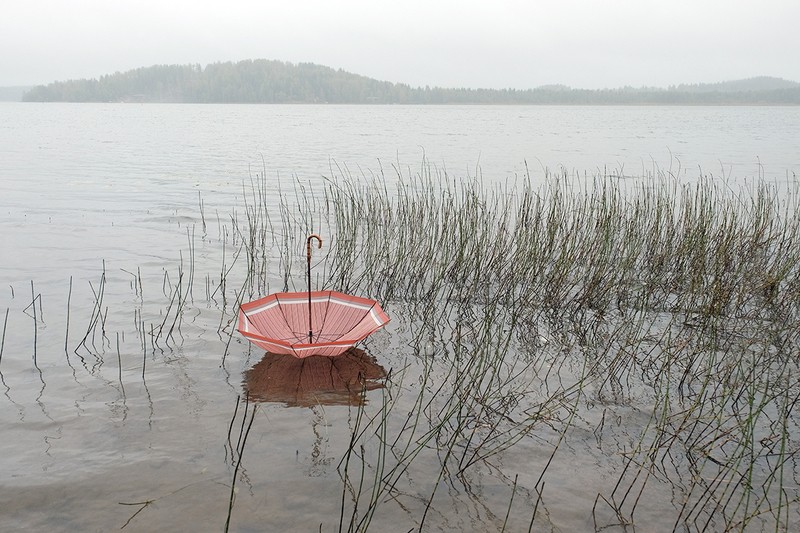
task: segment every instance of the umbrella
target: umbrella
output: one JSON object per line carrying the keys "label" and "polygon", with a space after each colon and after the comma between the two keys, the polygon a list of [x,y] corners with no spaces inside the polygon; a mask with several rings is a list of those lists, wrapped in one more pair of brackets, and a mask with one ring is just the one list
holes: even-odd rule
{"label": "umbrella", "polygon": [[345,352],[355,344],[386,324],[390,320],[377,301],[334,291],[311,291],[311,240],[317,239],[321,249],[322,241],[318,235],[313,234],[307,238],[308,292],[291,292],[275,293],[240,306],[238,331],[256,345],[271,353],[292,355],[298,358],[305,358],[313,355],[336,356]]}
{"label": "umbrella", "polygon": [[379,380],[386,377],[386,371],[370,356],[363,351],[355,348],[351,348],[338,357],[312,356],[300,359],[288,354],[266,353],[260,361],[245,373],[243,384],[251,401],[276,402],[289,406],[312,407],[316,405],[362,405],[365,401],[363,391],[382,388],[383,384]]}

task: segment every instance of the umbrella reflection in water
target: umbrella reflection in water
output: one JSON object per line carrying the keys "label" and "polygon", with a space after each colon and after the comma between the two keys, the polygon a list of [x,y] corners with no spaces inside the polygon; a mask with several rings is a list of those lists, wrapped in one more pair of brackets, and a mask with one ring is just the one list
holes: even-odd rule
{"label": "umbrella reflection in water", "polygon": [[378,389],[384,386],[381,380],[386,377],[386,370],[377,363],[375,359],[362,350],[352,348],[337,357],[312,356],[301,359],[288,354],[276,354],[267,352],[261,360],[245,373],[243,385],[251,401],[283,403],[288,406],[311,407],[318,405],[362,405],[366,402],[365,391]]}

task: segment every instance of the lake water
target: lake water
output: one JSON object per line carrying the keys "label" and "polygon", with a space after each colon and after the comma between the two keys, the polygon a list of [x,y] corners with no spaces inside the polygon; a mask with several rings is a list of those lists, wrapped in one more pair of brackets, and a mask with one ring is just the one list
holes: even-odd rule
{"label": "lake water", "polygon": [[[246,416],[236,407],[245,375],[263,356],[222,325],[235,315],[235,270],[224,303],[217,288],[235,247],[232,220],[241,216],[251,177],[264,172],[271,206],[279,207],[279,189],[292,196],[297,187],[322,188],[325,179],[344,175],[414,175],[428,162],[455,181],[479,176],[486,184],[513,183],[526,177],[542,183],[547,175],[644,177],[666,172],[687,180],[710,174],[735,186],[759,179],[793,183],[800,169],[800,107],[604,107],[29,104],[0,102],[0,325],[3,337],[0,393],[0,529],[84,531],[220,530],[224,527],[242,431]],[[354,423],[354,407],[320,404],[310,409],[273,401],[258,408],[242,463],[231,529],[241,531],[336,530],[343,493],[339,467]],[[548,484],[549,521],[562,531],[592,528],[590,513],[571,501],[592,502],[617,465],[585,453],[560,466],[563,477]],[[512,477],[494,477],[490,467],[473,493],[444,488],[459,512],[448,516],[448,499],[436,512],[433,530],[481,530],[498,526],[509,504]],[[412,355],[399,339],[408,327],[401,315],[364,345],[385,369],[407,368]],[[507,454],[508,462],[542,464],[550,453],[532,444]],[[374,520],[378,531],[407,520],[406,508],[398,504]],[[191,270],[195,282],[179,316],[172,304],[176,288]],[[531,509],[511,515],[509,530],[526,530]],[[179,322],[177,333],[153,345],[153,331]],[[269,285],[279,291],[283,283],[277,251]],[[674,517],[656,505],[643,511],[670,524]],[[371,391],[370,405],[381,404],[380,392]]]}
{"label": "lake water", "polygon": [[[150,245],[153,238],[145,232],[127,232],[123,238],[111,224],[144,226],[161,217],[173,217],[198,206],[198,192],[206,197],[208,212],[224,217],[241,200],[242,182],[264,169],[271,185],[290,189],[295,181],[320,184],[320,177],[342,174],[338,166],[353,174],[414,174],[425,160],[458,179],[479,175],[487,183],[516,181],[527,174],[539,181],[547,174],[647,176],[662,171],[690,179],[710,174],[735,184],[761,176],[778,181],[796,176],[800,169],[800,107],[704,107],[326,106],[27,104],[0,102],[0,208],[3,214],[2,249],[29,251],[5,255],[2,275],[11,282],[38,278],[51,266],[74,262],[79,272],[89,257],[119,255],[127,261],[141,263],[143,251],[127,240],[139,236],[156,263],[176,245],[170,228],[163,251]],[[28,254],[40,254],[33,263]]]}

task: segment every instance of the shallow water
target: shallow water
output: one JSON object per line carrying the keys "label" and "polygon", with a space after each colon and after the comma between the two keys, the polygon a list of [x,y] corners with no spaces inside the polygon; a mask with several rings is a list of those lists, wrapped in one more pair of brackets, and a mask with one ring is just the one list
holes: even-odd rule
{"label": "shallow water", "polygon": [[[0,324],[2,331],[0,438],[0,526],[5,530],[89,531],[222,530],[227,520],[232,483],[236,493],[230,524],[233,531],[338,531],[341,511],[347,529],[354,497],[343,481],[343,463],[359,413],[358,406],[325,401],[325,392],[312,407],[287,406],[285,401],[244,404],[246,375],[264,356],[231,330],[245,265],[233,258],[240,241],[232,220],[241,221],[251,176],[266,170],[271,217],[280,235],[279,188],[292,198],[299,183],[321,188],[322,176],[341,175],[338,164],[356,175],[384,173],[392,181],[394,164],[405,174],[421,169],[422,156],[457,179],[480,174],[490,184],[524,176],[527,162],[533,180],[544,179],[543,167],[593,174],[602,169],[625,175],[672,169],[689,179],[709,170],[739,183],[760,176],[780,181],[800,170],[799,108],[411,107],[0,104]],[[547,475],[543,496],[533,490],[560,438],[559,426],[543,424],[512,447],[473,468],[465,479],[436,478],[442,464],[433,442],[426,445],[371,520],[374,531],[416,527],[436,487],[425,529],[449,531],[500,530],[511,501],[506,531],[526,531],[538,501],[536,525],[570,532],[618,524],[621,518],[595,502],[598,494],[611,494],[624,466],[619,454],[635,447],[655,401],[638,388],[621,401],[599,397],[582,409]],[[397,306],[386,308],[393,321],[360,346],[391,374],[386,388],[366,392],[365,416],[376,416],[388,400],[394,401],[390,427],[398,434],[419,390],[446,379],[451,346],[438,337],[430,349],[415,345],[418,319]],[[651,483],[636,512],[646,523],[673,525],[678,506],[669,484]],[[531,355],[553,365],[574,347],[560,346],[556,332],[549,332],[551,342]],[[280,246],[268,250],[269,292],[283,288]],[[380,436],[365,440],[365,463],[381,455]],[[302,246],[296,246],[292,284],[302,286]],[[571,375],[580,374],[580,362],[567,360]],[[800,519],[795,506],[787,520],[795,526]],[[429,366],[432,383],[420,383]],[[314,268],[325,271],[324,254]],[[174,298],[187,298],[179,312]],[[223,271],[233,266],[222,289]]]}

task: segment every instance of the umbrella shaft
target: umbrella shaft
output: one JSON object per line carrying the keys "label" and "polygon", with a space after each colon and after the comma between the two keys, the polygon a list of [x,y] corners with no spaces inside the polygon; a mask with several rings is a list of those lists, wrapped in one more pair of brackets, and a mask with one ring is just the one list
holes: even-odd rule
{"label": "umbrella shaft", "polygon": [[316,234],[311,234],[307,239],[307,271],[308,293],[308,305],[309,337],[309,344],[313,343],[312,311],[311,292],[311,241],[316,238],[318,242],[318,248],[322,248],[322,240],[320,236]]}
{"label": "umbrella shaft", "polygon": [[311,265],[310,248],[309,244],[309,250],[307,266],[307,272],[308,294],[308,311],[309,333],[309,344],[313,343],[312,311],[311,292]]}

